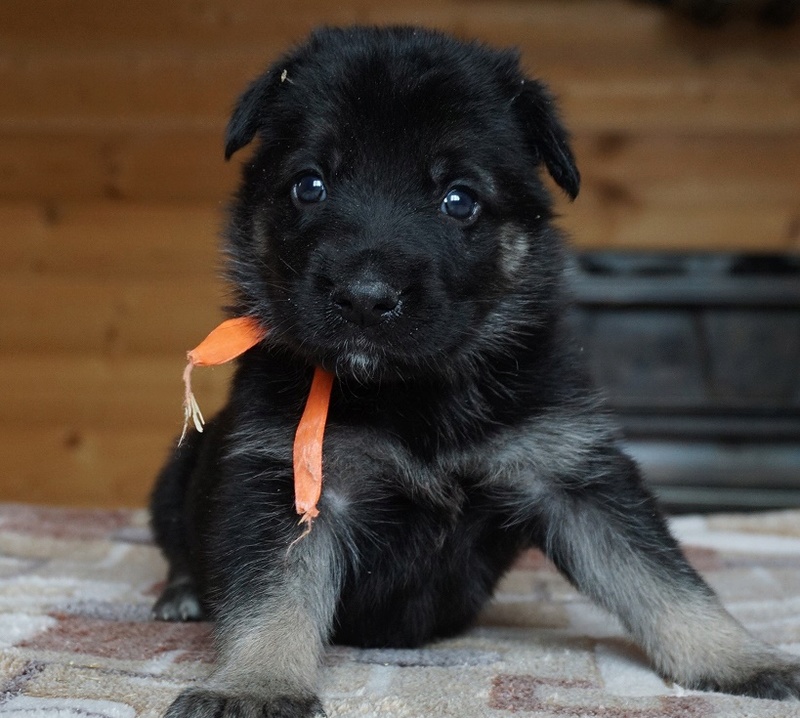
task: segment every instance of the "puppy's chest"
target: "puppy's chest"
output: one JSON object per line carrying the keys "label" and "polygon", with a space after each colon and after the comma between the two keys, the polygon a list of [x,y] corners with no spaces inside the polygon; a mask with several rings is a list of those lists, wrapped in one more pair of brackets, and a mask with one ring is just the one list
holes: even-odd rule
{"label": "puppy's chest", "polygon": [[405,504],[433,511],[458,512],[467,500],[472,481],[437,461],[437,455],[424,451],[418,451],[396,437],[379,430],[334,425],[328,428],[324,449],[324,484],[323,499],[335,510],[342,511],[365,510],[369,512],[382,511]]}
{"label": "puppy's chest", "polygon": [[409,505],[417,510],[437,512],[442,519],[455,518],[477,506],[483,511],[491,503],[489,487],[493,455],[499,453],[496,437],[507,433],[501,427],[485,420],[474,404],[456,402],[414,392],[414,401],[396,400],[390,407],[385,403],[332,406],[331,419],[326,431],[323,459],[325,481],[323,495],[333,507],[340,509],[369,506],[369,512],[380,513],[394,507]]}

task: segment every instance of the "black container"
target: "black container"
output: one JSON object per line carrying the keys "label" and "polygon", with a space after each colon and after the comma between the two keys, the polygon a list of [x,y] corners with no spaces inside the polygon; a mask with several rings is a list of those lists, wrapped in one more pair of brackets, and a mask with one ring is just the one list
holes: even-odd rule
{"label": "black container", "polygon": [[620,418],[630,451],[638,459],[649,482],[672,510],[767,508],[800,506],[800,255],[679,254],[598,252],[578,254],[571,277],[576,303],[574,318],[595,378]]}

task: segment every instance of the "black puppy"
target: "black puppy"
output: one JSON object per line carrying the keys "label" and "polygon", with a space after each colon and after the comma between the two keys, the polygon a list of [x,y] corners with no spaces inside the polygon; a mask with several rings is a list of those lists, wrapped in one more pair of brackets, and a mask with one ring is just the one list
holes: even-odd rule
{"label": "black puppy", "polygon": [[[163,468],[152,500],[153,527],[171,567],[168,586],[154,609],[159,619],[215,619],[219,662],[207,684],[185,691],[167,715],[299,717],[323,712],[314,689],[320,652],[329,640],[363,646],[412,646],[468,627],[520,550],[537,545],[576,586],[621,619],[663,676],[690,687],[767,697],[800,697],[800,665],[744,632],[684,559],[630,458],[618,449],[616,429],[600,405],[564,324],[562,237],[552,224],[552,203],[538,173],[543,166],[571,198],[578,194],[579,174],[547,89],[522,75],[516,55],[419,29],[355,29],[319,31],[253,83],[241,98],[228,127],[226,157],[258,138],[233,206],[226,246],[234,315],[255,317],[271,334],[240,360],[227,405],[202,434],[193,432]],[[319,516],[305,537],[293,504],[292,441],[315,365],[336,373],[324,448],[324,484]]]}

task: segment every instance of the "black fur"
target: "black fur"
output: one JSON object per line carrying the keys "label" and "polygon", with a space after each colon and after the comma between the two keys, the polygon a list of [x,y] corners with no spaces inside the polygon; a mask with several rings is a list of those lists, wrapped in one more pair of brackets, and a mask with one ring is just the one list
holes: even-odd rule
{"label": "black fur", "polygon": [[[266,716],[305,716],[321,710],[312,693],[317,656],[327,639],[363,646],[414,646],[468,627],[520,550],[540,545],[572,582],[621,618],[664,674],[686,684],[754,695],[798,696],[797,666],[746,634],[719,606],[712,592],[686,563],[631,461],[617,448],[615,428],[600,406],[564,324],[563,251],[542,169],[574,198],[580,181],[567,138],[545,86],[522,76],[517,55],[411,28],[321,30],[254,82],[241,98],[227,129],[226,157],[258,139],[233,205],[226,245],[234,314],[256,317],[271,334],[240,360],[226,408],[199,434],[191,434],[164,468],[152,499],[153,528],[171,566],[169,585],[155,611],[160,619],[197,618],[202,613],[216,620],[221,660],[207,687],[186,692],[171,708],[170,716],[261,711]],[[318,519],[304,538],[293,505],[291,445],[316,364],[336,373],[324,450],[325,481]],[[478,201],[470,217],[449,216],[442,202],[454,187]],[[311,174],[327,192],[319,201],[298,201],[296,183]],[[702,631],[732,636],[710,646]]]}

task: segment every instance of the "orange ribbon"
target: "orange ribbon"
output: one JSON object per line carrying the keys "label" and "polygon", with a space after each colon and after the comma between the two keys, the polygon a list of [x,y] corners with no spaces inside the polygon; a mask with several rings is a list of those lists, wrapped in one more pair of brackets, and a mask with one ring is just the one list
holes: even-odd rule
{"label": "orange ribbon", "polygon": [[[321,368],[316,366],[308,398],[295,435],[293,450],[293,466],[296,510],[309,531],[312,522],[319,514],[317,506],[321,493],[322,481],[322,450],[324,434],[333,383],[333,375]],[[184,409],[184,424],[180,442],[184,438],[191,421],[198,432],[202,432],[204,420],[191,388],[191,373],[194,366],[209,366],[222,364],[234,359],[263,340],[267,333],[253,317],[239,317],[223,321],[194,349],[187,353],[188,361],[183,377],[185,386]]]}

